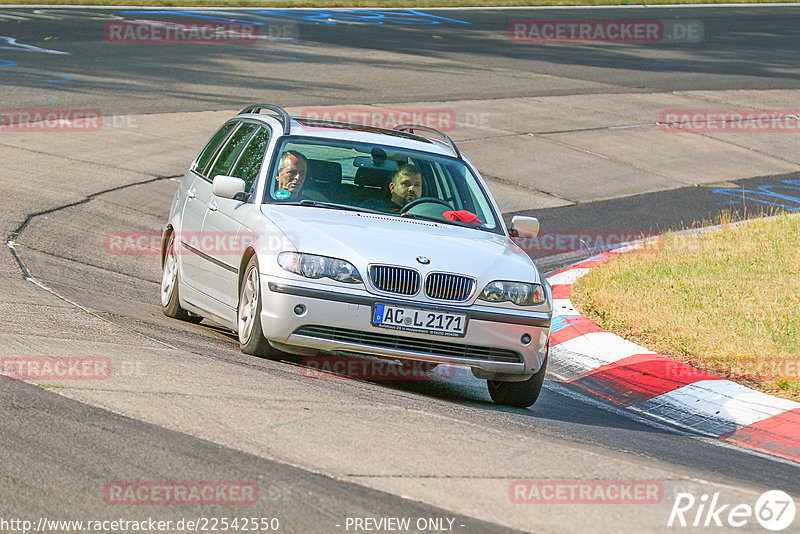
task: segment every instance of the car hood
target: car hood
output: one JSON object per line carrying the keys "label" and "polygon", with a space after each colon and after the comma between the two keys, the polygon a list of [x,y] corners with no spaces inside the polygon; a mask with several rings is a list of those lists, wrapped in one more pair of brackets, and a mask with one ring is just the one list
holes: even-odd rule
{"label": "car hood", "polygon": [[[307,206],[266,204],[261,211],[281,228],[300,252],[329,256],[350,261],[363,273],[367,265],[376,263],[414,267],[421,272],[442,271],[474,276],[481,282],[500,279],[540,283],[540,276],[532,260],[506,236],[458,226],[375,214]],[[431,262],[425,265],[417,261],[418,256],[426,258]]]}

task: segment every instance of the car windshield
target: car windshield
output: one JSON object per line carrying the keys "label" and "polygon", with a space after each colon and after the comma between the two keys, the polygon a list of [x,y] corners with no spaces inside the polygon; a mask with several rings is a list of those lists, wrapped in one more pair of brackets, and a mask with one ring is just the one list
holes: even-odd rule
{"label": "car windshield", "polygon": [[297,203],[324,208],[372,211],[396,216],[431,220],[498,233],[503,232],[486,193],[468,166],[458,159],[380,145],[310,138],[288,137],[281,145],[267,188],[266,203]]}

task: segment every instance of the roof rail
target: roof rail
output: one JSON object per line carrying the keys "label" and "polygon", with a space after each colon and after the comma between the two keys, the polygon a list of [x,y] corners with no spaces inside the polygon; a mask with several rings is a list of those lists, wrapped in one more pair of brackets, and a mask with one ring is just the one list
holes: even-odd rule
{"label": "roof rail", "polygon": [[415,130],[427,132],[440,136],[450,147],[458,158],[462,159],[461,154],[454,141],[447,135],[440,131],[426,126],[411,124],[403,124],[395,126],[394,130],[404,132],[414,133]]}
{"label": "roof rail", "polygon": [[256,104],[245,108],[238,114],[252,113],[259,114],[263,108],[274,112],[278,114],[278,120],[283,124],[283,135],[289,135],[291,127],[291,118],[287,111],[281,107],[275,105],[265,104]]}

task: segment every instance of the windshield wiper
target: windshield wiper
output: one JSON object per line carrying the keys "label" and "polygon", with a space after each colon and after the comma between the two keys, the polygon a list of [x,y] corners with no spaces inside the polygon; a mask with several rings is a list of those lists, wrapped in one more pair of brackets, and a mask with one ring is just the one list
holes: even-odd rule
{"label": "windshield wiper", "polygon": [[410,213],[406,212],[399,215],[400,217],[417,219],[422,220],[446,224],[460,226],[468,228],[481,229],[483,228],[479,225],[475,225],[461,221],[451,220],[439,218],[436,217]]}
{"label": "windshield wiper", "polygon": [[285,204],[318,207],[333,209],[336,209],[369,213],[384,213],[376,210],[349,205],[327,202],[305,199],[298,202],[281,203]]}

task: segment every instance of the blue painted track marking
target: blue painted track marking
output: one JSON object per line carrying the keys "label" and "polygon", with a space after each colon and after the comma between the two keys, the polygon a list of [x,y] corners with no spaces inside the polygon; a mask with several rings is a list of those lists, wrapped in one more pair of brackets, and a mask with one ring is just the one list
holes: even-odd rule
{"label": "blue painted track marking", "polygon": [[299,24],[318,25],[329,25],[346,24],[369,25],[397,24],[404,25],[439,25],[443,23],[471,24],[468,22],[410,9],[406,10],[349,10],[345,9],[319,10],[283,10],[255,9],[244,11],[228,11],[154,10],[124,10],[117,12],[124,15],[169,15],[186,18],[190,17],[220,22],[232,23],[230,22],[250,23],[254,21],[240,18],[254,19],[257,24],[260,20],[272,22],[290,22]]}
{"label": "blue painted track marking", "polygon": [[738,200],[730,200],[726,202],[732,205],[739,204],[744,200],[761,203],[785,209],[785,210],[794,211],[800,210],[800,193],[792,193],[796,191],[800,192],[800,180],[794,179],[787,179],[778,184],[757,186],[757,189],[729,188],[717,188],[712,191],[714,193],[733,197]]}

